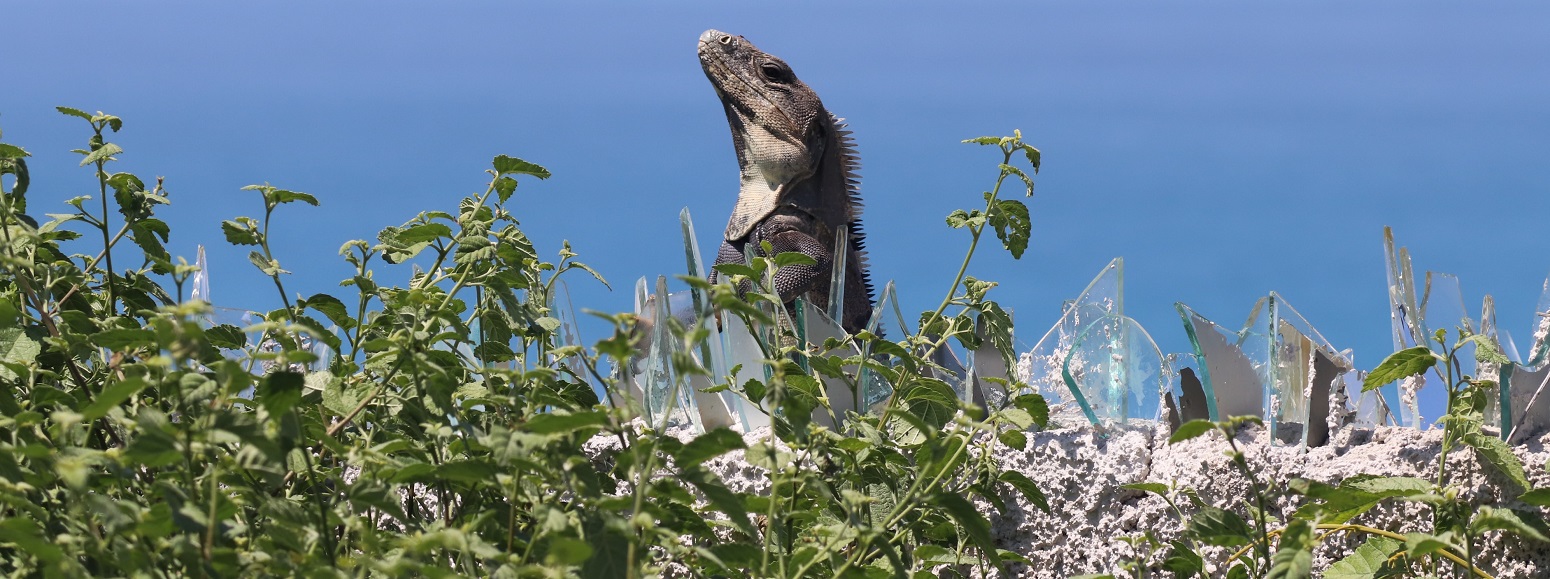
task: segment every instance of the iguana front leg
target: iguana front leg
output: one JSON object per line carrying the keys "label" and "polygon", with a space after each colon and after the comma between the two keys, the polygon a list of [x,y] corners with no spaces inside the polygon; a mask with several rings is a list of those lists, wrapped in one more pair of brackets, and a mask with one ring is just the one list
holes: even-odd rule
{"label": "iguana front leg", "polygon": [[[801,229],[801,225],[810,225],[811,221],[799,215],[776,215],[755,227],[748,239],[736,241],[723,241],[715,263],[744,263],[744,249],[748,243],[757,243],[755,254],[763,255],[762,242],[768,242],[771,247],[770,256],[788,252],[796,252],[812,257],[815,263],[790,265],[779,268],[773,277],[774,290],[783,303],[789,304],[795,299],[816,289],[829,280],[833,265],[832,253],[822,242]],[[821,308],[827,308],[827,303],[814,303]],[[710,280],[714,283],[716,275],[714,271]],[[744,287],[739,290],[746,292],[749,288]]]}

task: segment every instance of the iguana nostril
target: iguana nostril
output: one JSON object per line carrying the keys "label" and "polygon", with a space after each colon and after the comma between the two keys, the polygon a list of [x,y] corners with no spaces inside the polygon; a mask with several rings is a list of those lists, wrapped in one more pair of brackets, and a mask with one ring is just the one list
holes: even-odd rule
{"label": "iguana nostril", "polygon": [[732,39],[731,35],[724,35],[718,40],[724,45],[729,45],[732,43]]}

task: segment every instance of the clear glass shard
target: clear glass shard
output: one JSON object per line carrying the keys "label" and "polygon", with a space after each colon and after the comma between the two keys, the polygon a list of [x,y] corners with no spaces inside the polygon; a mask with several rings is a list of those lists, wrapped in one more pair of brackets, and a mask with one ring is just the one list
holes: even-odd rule
{"label": "clear glass shard", "polygon": [[[885,403],[893,395],[893,388],[884,377],[865,364],[858,373],[858,381],[861,386],[861,399],[866,408],[871,409]],[[889,280],[880,293],[865,330],[879,340],[884,339],[882,321],[887,311],[892,310],[901,329],[905,327],[897,302],[894,282]],[[868,360],[867,364],[876,363],[884,365],[891,365],[887,359],[875,359],[872,342],[868,341],[863,345],[862,358]]]}
{"label": "clear glass shard", "polygon": [[849,237],[848,226],[841,225],[835,232],[835,237],[833,243],[832,268],[827,307],[827,317],[833,320],[841,319],[843,314],[847,260],[848,258]]}
{"label": "clear glass shard", "polygon": [[[1391,328],[1395,351],[1426,344],[1427,340],[1424,326],[1420,320],[1421,312],[1415,288],[1415,279],[1408,252],[1404,247],[1396,249],[1391,228],[1384,227],[1384,251],[1391,317]],[[1417,384],[1413,381],[1402,391],[1399,384],[1387,384],[1379,389],[1389,407],[1398,410],[1397,417],[1401,425],[1417,428],[1423,428],[1417,394],[1410,386]]]}
{"label": "clear glass shard", "polygon": [[1155,421],[1159,419],[1168,374],[1162,355],[1147,332],[1131,318],[1121,315],[1103,316],[1087,325],[1074,340],[1062,364],[1062,377],[1071,397],[1092,424],[1100,426],[1124,425],[1136,420]]}
{"label": "clear glass shard", "polygon": [[1200,315],[1184,304],[1176,302],[1175,307],[1179,311],[1195,357],[1199,361],[1198,370],[1210,420],[1221,420],[1226,417],[1240,415],[1261,415],[1266,402],[1264,381],[1253,363],[1239,346],[1241,337],[1238,332],[1226,329]]}
{"label": "clear glass shard", "polygon": [[1018,365],[1019,378],[1050,402],[1052,413],[1057,415],[1077,412],[1079,405],[1064,380],[1064,363],[1073,343],[1086,327],[1107,316],[1123,315],[1123,258],[1115,258],[1101,270],[1076,298],[1065,303],[1059,319],[1040,339],[1033,348],[1019,356]]}
{"label": "clear glass shard", "polygon": [[[1267,430],[1276,434],[1273,440],[1307,446],[1320,446],[1326,443],[1333,428],[1355,421],[1349,402],[1351,381],[1358,375],[1349,351],[1338,351],[1283,297],[1273,292],[1257,302],[1243,328],[1233,332],[1204,318],[1183,304],[1176,304],[1197,357],[1201,383],[1214,420],[1237,415],[1257,415],[1265,419]],[[1374,407],[1381,405],[1381,399],[1367,398]],[[1363,414],[1369,417],[1377,410],[1373,408]]]}

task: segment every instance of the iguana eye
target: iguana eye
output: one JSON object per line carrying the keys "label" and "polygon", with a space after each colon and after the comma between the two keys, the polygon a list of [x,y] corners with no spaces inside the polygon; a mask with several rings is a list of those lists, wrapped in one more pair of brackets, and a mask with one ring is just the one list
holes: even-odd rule
{"label": "iguana eye", "polygon": [[767,62],[760,65],[761,72],[768,80],[778,82],[787,82],[789,74],[784,68],[777,64],[772,62]]}

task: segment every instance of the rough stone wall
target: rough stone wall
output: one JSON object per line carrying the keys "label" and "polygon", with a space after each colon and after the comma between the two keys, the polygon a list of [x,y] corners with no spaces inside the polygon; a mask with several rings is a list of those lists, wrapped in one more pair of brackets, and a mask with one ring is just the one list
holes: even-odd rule
{"label": "rough stone wall", "polygon": [[[1035,565],[1011,569],[1016,577],[1053,578],[1090,573],[1119,573],[1119,564],[1136,556],[1120,538],[1151,530],[1164,542],[1176,537],[1183,524],[1160,497],[1119,487],[1126,483],[1155,482],[1195,489],[1206,504],[1237,510],[1250,496],[1250,484],[1227,459],[1228,443],[1216,433],[1168,446],[1165,433],[1148,430],[1121,431],[1104,438],[1087,428],[1064,428],[1032,434],[1027,450],[1003,455],[1007,467],[1020,470],[1036,482],[1048,497],[1052,512],[1047,514],[1020,500],[992,520],[1001,547],[1029,556]],[[1385,427],[1374,430],[1342,429],[1327,446],[1303,451],[1291,447],[1268,447],[1261,429],[1242,432],[1236,440],[1262,481],[1282,481],[1299,477],[1332,484],[1356,474],[1434,478],[1442,431]],[[1550,546],[1492,532],[1482,539],[1476,561],[1498,578],[1550,577]],[[1462,497],[1474,504],[1523,507],[1507,484],[1466,448],[1450,453],[1449,466]],[[1419,505],[1388,501],[1352,522],[1401,532],[1422,530],[1430,525],[1430,512]],[[1534,486],[1550,486],[1545,445],[1548,437],[1515,448]],[[1315,570],[1321,570],[1352,551],[1366,537],[1352,536],[1329,541],[1315,553]],[[1271,507],[1287,515],[1298,507],[1293,498]],[[1228,553],[1218,550],[1206,553],[1208,562],[1222,563]]]}

